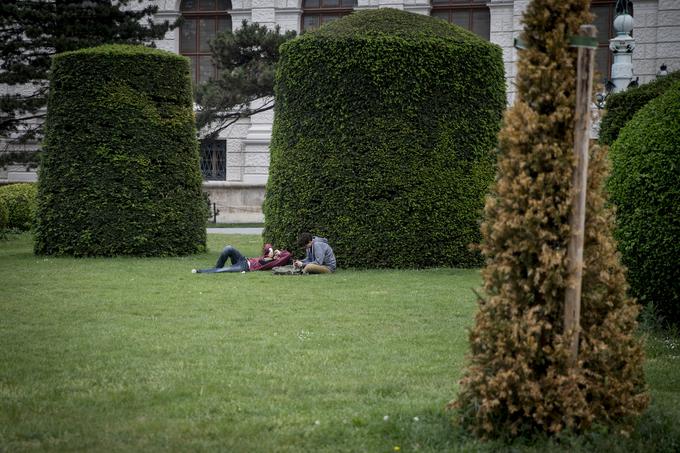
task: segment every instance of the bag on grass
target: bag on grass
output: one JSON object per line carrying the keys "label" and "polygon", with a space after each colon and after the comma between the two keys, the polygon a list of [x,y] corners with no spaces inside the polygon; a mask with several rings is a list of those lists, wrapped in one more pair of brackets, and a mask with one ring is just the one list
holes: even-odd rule
{"label": "bag on grass", "polygon": [[277,266],[272,269],[272,274],[275,275],[302,275],[302,270],[298,268],[296,268],[292,265],[288,265],[284,266]]}

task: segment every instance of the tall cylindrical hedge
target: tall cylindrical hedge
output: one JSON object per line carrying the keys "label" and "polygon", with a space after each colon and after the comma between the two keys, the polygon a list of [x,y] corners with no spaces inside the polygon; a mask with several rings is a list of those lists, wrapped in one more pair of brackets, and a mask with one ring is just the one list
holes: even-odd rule
{"label": "tall cylindrical hedge", "polygon": [[269,180],[264,205],[266,239],[282,247],[291,247],[300,230],[328,237],[341,267],[416,267],[480,265],[480,255],[468,247],[480,239],[478,224],[485,194],[493,178],[496,138],[506,101],[501,49],[462,29],[435,18],[389,9],[357,12],[283,45],[277,71],[276,105]]}
{"label": "tall cylindrical hedge", "polygon": [[38,206],[35,251],[39,254],[86,256],[134,255],[147,256],[191,254],[205,249],[207,208],[202,193],[188,59],[171,53],[139,46],[110,45],[64,53],[54,57],[51,73],[44,155],[39,174]]}
{"label": "tall cylindrical hedge", "polygon": [[611,199],[617,209],[617,225],[616,234],[623,261],[628,269],[628,278],[632,294],[644,304],[653,304],[664,322],[680,325],[680,83],[680,79],[661,96],[651,101],[637,113],[623,129],[611,148],[612,174],[608,182]]}
{"label": "tall cylindrical hedge", "polygon": [[0,239],[4,238],[7,229],[9,224],[9,210],[6,200],[0,199]]}

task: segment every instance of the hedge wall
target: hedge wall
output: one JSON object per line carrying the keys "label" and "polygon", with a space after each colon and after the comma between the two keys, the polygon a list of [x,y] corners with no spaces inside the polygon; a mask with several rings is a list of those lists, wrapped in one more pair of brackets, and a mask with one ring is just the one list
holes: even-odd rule
{"label": "hedge wall", "polygon": [[496,137],[506,102],[501,49],[462,29],[435,18],[391,9],[359,11],[282,45],[276,84],[276,111],[271,149],[270,175],[264,204],[266,240],[283,247],[292,247],[300,230],[328,237],[341,267],[374,267],[479,266],[481,256],[468,245],[480,240],[479,225],[484,198],[494,173]]}
{"label": "hedge wall", "polygon": [[3,239],[5,237],[7,229],[8,229],[9,211],[7,204],[4,200],[0,199],[0,239]]}
{"label": "hedge wall", "polygon": [[0,188],[0,204],[4,205],[7,211],[7,215],[6,228],[21,231],[28,231],[33,227],[36,209],[36,194],[37,190],[35,184],[25,183],[18,183],[2,186]]}
{"label": "hedge wall", "polygon": [[138,255],[145,256],[182,255],[205,250],[207,209],[202,193],[188,59],[168,52],[137,46],[110,45],[59,54],[53,58],[43,159],[39,173],[38,206],[35,251],[39,254],[86,256]]}
{"label": "hedge wall", "polygon": [[606,105],[606,113],[603,118],[600,126],[599,139],[599,143],[604,144],[611,145],[617,138],[621,129],[631,120],[636,113],[650,101],[661,95],[671,86],[676,82],[680,80],[680,71],[676,71],[665,76],[643,85],[618,93],[614,93],[608,97]]}
{"label": "hedge wall", "polygon": [[667,90],[665,94],[651,101],[635,115],[631,121],[623,128],[619,137],[611,147],[612,173],[608,183],[611,199],[617,209],[617,226],[616,235],[623,262],[628,268],[628,280],[633,294],[644,304],[653,303],[666,322],[680,324],[680,224],[680,144],[680,80]]}

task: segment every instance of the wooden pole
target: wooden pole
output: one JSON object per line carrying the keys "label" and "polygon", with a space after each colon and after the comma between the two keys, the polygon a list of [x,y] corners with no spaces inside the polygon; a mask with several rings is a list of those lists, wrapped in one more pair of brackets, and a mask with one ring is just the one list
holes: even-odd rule
{"label": "wooden pole", "polygon": [[[578,50],[577,65],[576,98],[574,136],[574,149],[576,164],[572,181],[573,191],[572,206],[570,218],[570,228],[571,234],[568,247],[568,278],[565,296],[564,328],[565,334],[571,335],[570,350],[571,365],[576,365],[578,358],[578,349],[580,329],[581,289],[582,278],[586,200],[589,136],[591,124],[590,110],[592,87],[594,54],[596,50],[590,46],[577,44]],[[581,30],[581,37],[596,37],[596,28],[592,25],[582,25]]]}

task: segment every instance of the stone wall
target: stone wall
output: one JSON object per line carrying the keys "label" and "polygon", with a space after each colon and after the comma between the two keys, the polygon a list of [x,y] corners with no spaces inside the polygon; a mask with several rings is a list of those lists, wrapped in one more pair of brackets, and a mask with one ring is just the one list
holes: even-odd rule
{"label": "stone wall", "polygon": [[633,54],[634,77],[640,76],[640,83],[645,83],[654,79],[662,64],[666,64],[669,72],[680,70],[680,0],[635,0],[634,5],[634,24],[633,36],[636,41],[636,47]]}
{"label": "stone wall", "polygon": [[513,45],[515,36],[519,33],[516,26],[518,22],[517,14],[515,10],[515,3],[520,3],[512,0],[491,0],[488,4],[490,11],[490,41],[500,46],[503,52],[503,60],[505,69],[506,85],[506,90],[509,104],[514,100],[515,88],[513,81],[516,74],[516,65],[517,55],[516,50]]}

